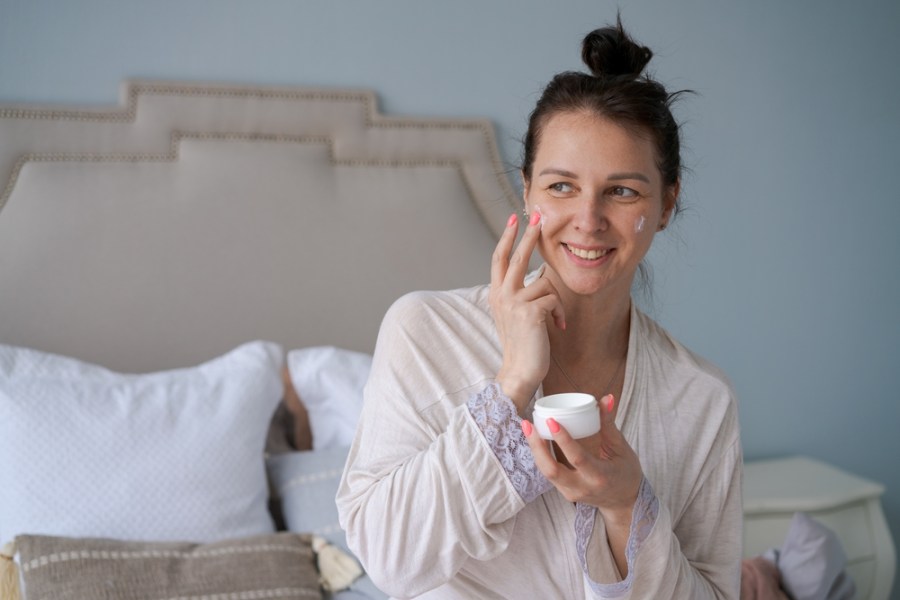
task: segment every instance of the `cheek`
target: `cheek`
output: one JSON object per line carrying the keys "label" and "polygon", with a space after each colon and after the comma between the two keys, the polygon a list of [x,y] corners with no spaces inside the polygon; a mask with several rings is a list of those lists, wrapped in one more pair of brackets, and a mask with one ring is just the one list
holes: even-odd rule
{"label": "cheek", "polygon": [[[632,216],[630,223],[632,230],[631,236],[636,249],[642,253],[648,251],[655,237],[655,229],[657,221],[653,217],[652,213],[648,213],[646,210],[639,214]],[[623,227],[627,227],[628,224],[622,223]]]}
{"label": "cheek", "polygon": [[639,215],[634,222],[634,229],[635,233],[640,233],[644,230],[646,223],[646,217],[643,215]]}
{"label": "cheek", "polygon": [[653,212],[642,211],[642,212],[632,217],[631,223],[633,233],[636,238],[650,242],[654,237],[659,224],[659,220],[655,216]]}
{"label": "cheek", "polygon": [[563,220],[559,209],[552,205],[548,205],[535,205],[533,210],[541,215],[541,223],[542,233],[544,233],[544,229],[548,227],[553,228],[559,225]]}

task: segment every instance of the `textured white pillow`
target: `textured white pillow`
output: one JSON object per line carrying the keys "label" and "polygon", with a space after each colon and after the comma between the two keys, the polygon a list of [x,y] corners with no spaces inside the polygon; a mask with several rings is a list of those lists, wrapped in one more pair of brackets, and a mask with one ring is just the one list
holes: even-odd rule
{"label": "textured white pillow", "polygon": [[363,389],[371,370],[372,356],[368,354],[329,346],[317,346],[289,351],[287,361],[293,386],[308,411],[314,450],[349,446],[353,439],[363,402]]}
{"label": "textured white pillow", "polygon": [[251,342],[196,367],[138,375],[121,374],[71,358],[0,344],[0,544],[21,533],[138,540],[207,542],[272,532],[274,528],[267,506],[268,493],[263,448],[269,423],[283,392],[280,370],[284,356],[281,347],[269,342]]}

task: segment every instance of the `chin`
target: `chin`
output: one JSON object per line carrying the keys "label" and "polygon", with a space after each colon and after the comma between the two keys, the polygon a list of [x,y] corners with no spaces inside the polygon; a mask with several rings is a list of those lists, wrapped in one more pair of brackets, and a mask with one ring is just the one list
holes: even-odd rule
{"label": "chin", "polygon": [[589,297],[594,296],[608,289],[608,286],[600,284],[601,285],[575,285],[570,287],[571,292],[579,296]]}
{"label": "chin", "polygon": [[567,276],[563,275],[560,278],[564,286],[571,292],[580,296],[592,296],[608,288],[608,281],[605,279],[601,280],[595,277],[574,276]]}
{"label": "chin", "polygon": [[[556,271],[557,276],[562,283],[572,294],[583,297],[588,297],[600,294],[609,294],[622,287],[623,281],[618,277],[612,278],[596,273],[582,273],[562,272]],[[630,295],[630,280],[625,288],[626,294]]]}

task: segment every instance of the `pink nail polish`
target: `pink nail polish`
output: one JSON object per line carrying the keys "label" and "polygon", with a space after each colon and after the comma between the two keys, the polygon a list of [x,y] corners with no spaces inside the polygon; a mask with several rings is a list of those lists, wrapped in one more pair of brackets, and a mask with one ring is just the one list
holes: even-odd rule
{"label": "pink nail polish", "polygon": [[537,211],[533,211],[530,216],[529,223],[532,227],[536,225],[540,222],[541,216]]}
{"label": "pink nail polish", "polygon": [[609,394],[606,398],[606,402],[607,412],[612,412],[613,410],[615,401],[613,395]]}
{"label": "pink nail polish", "polygon": [[523,432],[526,437],[530,437],[532,433],[533,429],[532,424],[527,420],[522,420],[521,428]]}
{"label": "pink nail polish", "polygon": [[517,215],[514,213],[510,215],[510,216],[507,223],[507,227],[511,227],[515,225],[517,222]]}
{"label": "pink nail polish", "polygon": [[552,434],[556,434],[560,431],[560,427],[559,423],[552,418],[548,418],[546,422],[549,430]]}

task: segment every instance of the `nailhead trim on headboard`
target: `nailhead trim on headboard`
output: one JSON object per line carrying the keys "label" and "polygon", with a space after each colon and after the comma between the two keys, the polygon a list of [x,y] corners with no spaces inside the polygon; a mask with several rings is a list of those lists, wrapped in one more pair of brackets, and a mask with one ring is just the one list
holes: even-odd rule
{"label": "nailhead trim on headboard", "polygon": [[[366,91],[342,91],[241,87],[215,85],[139,82],[126,82],[126,105],[124,109],[104,110],[76,110],[17,107],[0,108],[0,119],[22,119],[128,123],[135,122],[140,98],[153,95],[226,98],[256,98],[264,100],[315,100],[358,103],[364,105],[365,126],[375,128],[409,128],[425,130],[451,130],[476,131],[480,133],[488,150],[492,170],[511,210],[516,211],[515,194],[502,166],[492,127],[487,121],[467,120],[433,120],[387,117],[377,112],[374,93]],[[426,166],[447,166],[457,170],[473,201],[478,198],[461,161],[434,159],[392,161],[336,158],[332,139],[326,136],[297,136],[249,133],[189,132],[174,131],[171,136],[170,149],[166,154],[143,153],[121,153],[103,154],[81,153],[29,153],[20,157],[9,174],[0,199],[0,212],[12,193],[21,170],[27,162],[77,161],[82,162],[129,162],[174,161],[178,159],[178,147],[182,139],[253,141],[297,143],[323,143],[328,145],[332,164],[348,166],[419,167]],[[491,221],[483,206],[475,202],[477,211],[489,225]]]}

